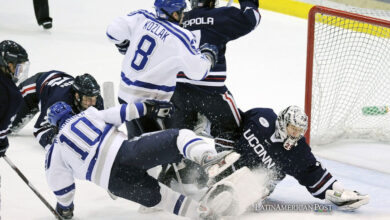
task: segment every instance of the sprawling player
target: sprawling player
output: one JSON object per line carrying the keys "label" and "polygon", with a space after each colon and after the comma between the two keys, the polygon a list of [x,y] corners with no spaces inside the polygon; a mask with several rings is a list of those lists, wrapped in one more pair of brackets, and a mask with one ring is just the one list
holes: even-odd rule
{"label": "sprawling player", "polygon": [[100,87],[94,77],[89,74],[80,75],[75,78],[72,76],[60,71],[53,70],[53,71],[37,73],[19,84],[19,88],[24,100],[21,105],[22,106],[13,123],[11,128],[12,132],[16,133],[26,125],[31,120],[34,115],[40,111],[40,114],[34,126],[34,135],[37,139],[42,147],[47,148],[51,145],[54,138],[57,132],[57,129],[49,124],[46,117],[47,109],[53,104],[59,101],[64,101],[70,105],[75,113],[78,113],[86,109],[91,106],[95,106],[99,110],[103,110],[103,100],[100,94]]}
{"label": "sprawling player", "polygon": [[48,109],[48,119],[50,123],[59,127],[60,131],[53,144],[47,153],[46,164],[46,172],[48,184],[56,196],[58,201],[56,209],[64,218],[69,219],[73,217],[75,185],[74,178],[90,181],[108,190],[115,195],[138,203],[144,206],[160,208],[177,215],[195,218],[208,218],[213,216],[224,207],[225,202],[219,203],[213,202],[215,209],[210,209],[187,197],[173,191],[147,174],[146,170],[158,165],[175,162],[181,160],[183,156],[196,162],[205,167],[212,165],[226,163],[225,156],[232,155],[227,152],[216,154],[215,149],[193,132],[185,129],[181,130],[173,129],[145,134],[139,137],[128,140],[123,132],[118,131],[117,127],[125,121],[129,121],[143,116],[155,119],[159,117],[169,117],[172,113],[173,105],[167,102],[154,100],[148,100],[131,104],[123,104],[100,112],[92,106],[78,115],[74,115],[70,106],[63,102],[56,103]]}
{"label": "sprawling player", "polygon": [[[217,54],[216,46],[207,44],[202,46],[199,51],[196,37],[189,31],[184,29],[179,26],[183,16],[183,11],[186,7],[185,0],[156,0],[154,4],[156,10],[156,14],[143,10],[134,11],[126,16],[117,17],[107,28],[107,36],[118,48],[124,56],[122,67],[120,86],[118,94],[121,103],[130,103],[147,99],[153,99],[169,101],[175,89],[176,83],[176,75],[180,72],[184,72],[187,77],[194,80],[201,80],[208,76],[210,68],[216,60]],[[142,121],[148,119],[133,120],[138,125],[133,125],[134,129],[127,133],[140,133],[159,129],[155,122],[147,121]],[[128,130],[131,125],[128,124]]]}
{"label": "sprawling player", "polygon": [[18,111],[23,100],[21,95],[15,84],[21,78],[28,75],[28,68],[29,64],[28,59],[28,55],[24,48],[16,42],[9,40],[4,41],[0,42],[0,157],[4,156],[9,144],[7,136],[10,127],[13,120],[14,120],[15,116]]}
{"label": "sprawling player", "polygon": [[235,151],[242,155],[240,159],[235,162],[230,170],[226,170],[226,173],[216,177],[217,181],[224,178],[235,170],[245,167],[252,169],[261,168],[267,170],[271,179],[267,187],[270,194],[278,182],[280,181],[287,175],[294,177],[301,185],[305,186],[311,195],[320,199],[326,199],[346,210],[353,210],[358,208],[363,205],[368,203],[369,199],[368,195],[363,195],[355,191],[345,189],[340,182],[335,179],[329,171],[325,169],[312,153],[310,148],[303,136],[306,131],[308,123],[307,117],[303,110],[296,106],[291,106],[283,110],[277,117],[272,109],[264,108],[258,108],[252,109],[242,114],[241,136],[236,140]]}

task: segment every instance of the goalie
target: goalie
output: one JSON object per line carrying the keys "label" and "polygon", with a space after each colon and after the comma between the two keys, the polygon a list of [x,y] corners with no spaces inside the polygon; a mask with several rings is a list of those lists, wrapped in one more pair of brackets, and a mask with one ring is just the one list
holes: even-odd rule
{"label": "goalie", "polygon": [[[338,206],[344,210],[354,210],[369,202],[369,196],[360,194],[356,191],[346,189],[329,171],[325,169],[312,153],[310,148],[303,136],[307,129],[308,119],[306,115],[302,109],[296,106],[290,106],[285,109],[277,116],[272,109],[264,108],[258,108],[252,109],[242,114],[241,136],[236,140],[234,150],[242,155],[231,167],[218,174],[213,172],[213,168],[209,170],[209,175],[214,177],[211,181],[218,182],[209,191],[206,196],[211,201],[214,196],[222,191],[224,194],[234,194],[236,190],[235,197],[237,203],[243,203],[236,197],[245,193],[239,193],[240,188],[248,189],[248,185],[243,184],[245,175],[243,169],[247,169],[249,175],[252,179],[251,183],[253,188],[264,188],[263,184],[256,187],[253,186],[256,182],[254,172],[249,172],[248,168],[253,171],[259,168],[266,170],[269,178],[264,191],[246,193],[245,200],[252,199],[251,203],[254,203],[263,197],[263,199],[271,193],[279,181],[283,180],[286,175],[294,177],[301,185],[305,186],[311,195],[320,199],[326,199]],[[230,189],[229,192],[220,189]],[[243,208],[248,208],[249,204]]]}

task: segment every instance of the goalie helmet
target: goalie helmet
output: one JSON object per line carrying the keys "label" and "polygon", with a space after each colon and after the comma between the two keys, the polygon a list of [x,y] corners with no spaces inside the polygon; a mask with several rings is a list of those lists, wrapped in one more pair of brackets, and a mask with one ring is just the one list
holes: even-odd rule
{"label": "goalie helmet", "polygon": [[[24,48],[22,46],[15,42],[10,40],[5,40],[0,43],[0,67],[4,68],[6,72],[10,75],[13,81],[16,82],[19,80],[24,80],[22,79],[27,78],[29,66],[28,59],[28,55]],[[13,65],[15,69],[13,72],[9,67],[9,63],[13,64]]]}
{"label": "goalie helmet", "polygon": [[158,17],[162,19],[169,20],[174,22],[178,22],[182,19],[180,18],[177,20],[172,17],[172,15],[175,11],[176,12],[181,16],[182,13],[187,6],[185,0],[156,0],[154,4],[157,16]]}
{"label": "goalie helmet", "polygon": [[73,116],[74,114],[71,107],[67,103],[60,101],[61,102],[57,102],[51,106],[49,108],[47,112],[47,117],[50,124],[54,126],[60,127],[66,120],[67,119]]}
{"label": "goalie helmet", "polygon": [[191,6],[192,9],[205,7],[214,8],[217,4],[218,0],[190,0]]}
{"label": "goalie helmet", "polygon": [[[297,145],[298,140],[302,138],[306,131],[308,126],[308,118],[304,111],[300,107],[296,106],[290,106],[285,109],[279,113],[276,122],[276,130],[280,138],[284,140],[283,146],[286,150],[290,150],[292,147]],[[289,134],[288,127],[290,125],[292,125],[291,129],[298,131],[296,136]]]}

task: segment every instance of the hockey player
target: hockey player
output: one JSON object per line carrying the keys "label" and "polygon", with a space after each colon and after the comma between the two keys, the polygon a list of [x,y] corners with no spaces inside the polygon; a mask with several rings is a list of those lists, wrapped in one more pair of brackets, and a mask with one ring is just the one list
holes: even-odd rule
{"label": "hockey player", "polygon": [[[208,75],[210,67],[216,62],[217,52],[216,46],[207,44],[202,46],[199,51],[196,37],[189,31],[184,29],[179,26],[183,16],[183,11],[186,7],[185,0],[155,0],[154,4],[156,12],[156,15],[146,10],[140,10],[132,12],[126,16],[117,17],[107,28],[107,36],[118,48],[120,53],[124,55],[122,66],[121,78],[119,90],[118,94],[120,103],[130,103],[147,99],[153,99],[169,101],[175,89],[177,73],[184,72],[187,77],[194,80],[199,80],[204,79]],[[138,134],[149,131],[159,130],[161,128],[155,122],[149,121],[144,117],[139,120],[135,120],[133,125],[126,123],[130,134]]]}
{"label": "hockey player", "polygon": [[[200,81],[191,80],[185,74],[186,72],[178,74],[178,82],[173,96],[171,100],[175,107],[175,113],[172,118],[165,120],[165,124],[167,128],[185,128],[193,130],[195,125],[198,120],[198,113],[204,115],[211,123],[209,132],[214,139],[218,150],[224,150],[231,148],[234,143],[235,136],[239,135],[238,130],[241,121],[241,117],[232,95],[225,84],[227,67],[225,55],[227,43],[247,34],[253,30],[258,26],[261,17],[258,11],[258,0],[239,0],[241,9],[234,7],[223,7],[215,8],[216,0],[190,0],[192,10],[185,13],[183,21],[183,27],[191,31],[196,35],[200,35],[200,44],[207,44],[217,45],[218,49],[218,57],[215,64],[206,78]],[[180,170],[180,174],[184,183],[191,183],[196,176],[190,170],[195,169],[199,171],[197,181],[201,187],[205,184],[207,177],[201,169],[189,161],[185,161],[187,168]],[[162,171],[159,179],[167,184],[175,177],[173,168]]]}
{"label": "hockey player", "polygon": [[166,126],[170,128],[184,128],[193,129],[194,125],[197,121],[197,113],[205,115],[211,123],[211,135],[214,137],[217,147],[231,147],[236,134],[240,125],[241,117],[233,97],[225,85],[227,70],[225,54],[226,50],[226,44],[230,41],[234,40],[247,34],[253,30],[258,26],[261,17],[258,11],[258,0],[239,0],[241,9],[234,7],[223,7],[215,8],[216,0],[190,0],[192,10],[186,12],[183,21],[183,27],[200,36],[200,45],[207,43],[218,46],[218,58],[207,77],[200,81],[191,80],[187,77],[186,72],[178,74],[178,81],[175,92],[171,100],[175,107],[176,111],[172,118],[166,121]]}
{"label": "hockey player", "polygon": [[210,209],[187,197],[173,191],[147,174],[146,170],[158,165],[179,161],[183,157],[193,160],[205,167],[213,165],[226,163],[225,158],[230,153],[224,152],[217,154],[214,148],[190,130],[183,130],[171,129],[147,134],[128,140],[123,132],[118,131],[116,127],[123,123],[143,116],[154,119],[168,117],[172,114],[172,104],[167,102],[154,100],[148,100],[131,104],[123,104],[106,110],[100,111],[92,107],[77,115],[73,114],[70,106],[63,102],[56,103],[48,109],[48,119],[51,124],[59,127],[60,131],[53,144],[47,153],[46,162],[46,173],[48,183],[58,200],[56,208],[59,214],[66,219],[72,218],[74,206],[73,202],[75,190],[74,178],[90,181],[108,190],[115,195],[138,203],[144,206],[160,208],[174,214],[198,219],[211,217],[223,209],[225,203],[216,199],[213,203],[217,209]]}
{"label": "hockey player", "polygon": [[[241,136],[237,139],[234,149],[242,156],[233,165],[231,169],[227,169],[224,173],[214,178],[214,180],[219,181],[240,168],[247,167],[253,170],[260,168],[266,170],[269,175],[270,181],[267,187],[267,196],[271,193],[278,182],[284,179],[286,175],[292,176],[312,194],[315,198],[326,199],[346,210],[354,210],[369,202],[369,196],[344,188],[340,182],[326,169],[317,161],[305,139],[303,134],[307,131],[308,118],[302,109],[296,106],[290,106],[285,109],[277,116],[272,109],[264,108],[258,108],[252,109],[242,114]],[[224,179],[218,183],[224,183]]]}
{"label": "hockey player", "polygon": [[7,136],[10,127],[13,120],[14,120],[15,116],[18,111],[23,100],[21,95],[15,84],[21,78],[28,75],[28,70],[29,64],[28,59],[28,55],[24,48],[20,45],[13,41],[9,40],[4,41],[0,42],[0,112],[0,157],[4,156],[9,144]]}
{"label": "hockey player", "polygon": [[40,145],[46,149],[50,146],[57,132],[57,129],[49,124],[46,117],[48,107],[59,101],[63,101],[69,104],[75,113],[79,113],[91,106],[94,106],[101,111],[104,107],[103,104],[103,100],[100,94],[100,87],[94,78],[94,77],[87,73],[76,77],[77,78],[60,71],[54,70],[52,71],[38,73],[22,82],[18,87],[23,97],[24,101],[20,110],[17,114],[11,128],[12,132],[16,133],[26,125],[31,120],[34,115],[40,111],[40,114],[34,126],[34,135],[37,139]]}

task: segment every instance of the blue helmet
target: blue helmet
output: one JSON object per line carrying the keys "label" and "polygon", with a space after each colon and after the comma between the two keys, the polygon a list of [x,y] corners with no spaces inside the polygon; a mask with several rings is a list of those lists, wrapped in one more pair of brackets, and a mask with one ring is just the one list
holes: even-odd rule
{"label": "blue helmet", "polygon": [[160,18],[169,20],[168,19],[172,18],[171,15],[173,12],[177,12],[181,13],[186,7],[187,6],[185,0],[156,0],[154,4],[157,16]]}
{"label": "blue helmet", "polygon": [[58,102],[57,102],[48,108],[47,114],[48,120],[51,125],[58,126],[60,127],[65,121],[67,119],[73,116],[74,114],[71,107],[66,103],[62,101]]}

